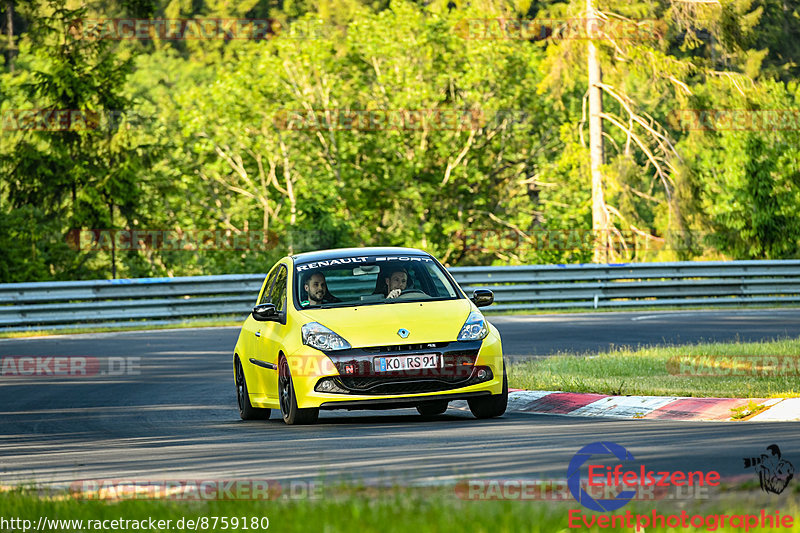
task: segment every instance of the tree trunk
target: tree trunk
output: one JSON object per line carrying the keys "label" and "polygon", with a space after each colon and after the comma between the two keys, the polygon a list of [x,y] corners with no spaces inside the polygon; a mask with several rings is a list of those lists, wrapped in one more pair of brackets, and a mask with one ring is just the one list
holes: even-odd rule
{"label": "tree trunk", "polygon": [[109,202],[110,223],[111,245],[111,255],[112,279],[116,279],[116,264],[115,257],[116,237],[114,229],[114,224],[113,220],[114,214],[114,202]]}
{"label": "tree trunk", "polygon": [[604,148],[602,118],[602,90],[600,86],[602,82],[602,76],[596,48],[592,39],[595,37],[596,17],[592,0],[587,0],[586,18],[588,42],[588,85],[589,117],[589,138],[591,169],[592,197],[592,219],[594,239],[593,263],[607,263],[609,259],[609,245],[610,239],[607,212],[605,208],[601,167],[604,159]]}
{"label": "tree trunk", "polygon": [[14,72],[14,65],[16,53],[16,49],[14,41],[13,22],[14,5],[12,0],[6,0],[6,30],[8,41],[6,52],[6,60],[10,72]]}

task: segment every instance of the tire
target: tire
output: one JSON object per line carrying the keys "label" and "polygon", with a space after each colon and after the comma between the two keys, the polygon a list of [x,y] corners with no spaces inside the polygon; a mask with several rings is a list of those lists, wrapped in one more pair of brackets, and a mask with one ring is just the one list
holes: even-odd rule
{"label": "tire", "polygon": [[447,410],[448,406],[448,401],[444,400],[439,400],[435,401],[430,401],[418,404],[416,408],[420,415],[425,416],[434,416],[442,414]]}
{"label": "tire", "polygon": [[497,417],[503,415],[506,411],[508,400],[508,384],[506,372],[505,360],[503,366],[503,385],[501,394],[483,397],[468,399],[468,403],[470,410],[475,417],[479,419],[484,419]]}
{"label": "tire", "polygon": [[237,355],[234,360],[234,375],[236,387],[237,401],[240,416],[242,420],[258,420],[269,419],[272,410],[268,408],[256,408],[252,406],[249,399],[249,395],[245,378],[240,360]]}
{"label": "tire", "polygon": [[282,415],[285,423],[289,425],[296,425],[313,424],[317,421],[319,413],[319,408],[298,408],[297,404],[295,391],[288,363],[286,358],[282,356],[279,363],[278,395]]}

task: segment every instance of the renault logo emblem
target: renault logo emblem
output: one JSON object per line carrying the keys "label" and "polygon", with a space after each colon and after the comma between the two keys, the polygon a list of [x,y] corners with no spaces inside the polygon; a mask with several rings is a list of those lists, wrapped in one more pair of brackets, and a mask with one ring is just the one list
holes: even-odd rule
{"label": "renault logo emblem", "polygon": [[397,333],[400,337],[404,339],[408,337],[410,333],[407,329],[402,328],[400,329],[399,329]]}

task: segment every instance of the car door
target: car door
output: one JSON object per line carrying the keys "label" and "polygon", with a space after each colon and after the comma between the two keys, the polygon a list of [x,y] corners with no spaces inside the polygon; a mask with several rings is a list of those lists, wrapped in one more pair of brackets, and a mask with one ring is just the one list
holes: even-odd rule
{"label": "car door", "polygon": [[261,392],[271,399],[277,399],[277,374],[278,354],[283,344],[283,340],[286,334],[287,302],[287,291],[288,269],[284,264],[278,266],[276,276],[268,297],[262,303],[272,302],[278,313],[278,320],[272,321],[258,322],[259,328],[256,336],[257,358],[274,366],[275,370],[267,370],[264,374],[264,390]]}
{"label": "car door", "polygon": [[[251,358],[257,357],[258,346],[257,342],[263,323],[255,320],[251,313],[246,319],[243,325],[240,340],[241,352],[239,355],[243,361],[247,361]],[[258,304],[267,303],[271,288],[278,271],[277,267],[274,266],[266,278],[256,302]],[[246,371],[247,380],[249,392],[255,394],[263,394],[263,382],[258,375],[251,375]],[[249,369],[249,365],[244,365],[245,369]]]}

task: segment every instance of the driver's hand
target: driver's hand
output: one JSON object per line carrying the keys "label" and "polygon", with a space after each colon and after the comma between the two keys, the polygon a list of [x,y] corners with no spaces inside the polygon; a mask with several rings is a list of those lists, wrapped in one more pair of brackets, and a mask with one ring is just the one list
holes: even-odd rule
{"label": "driver's hand", "polygon": [[388,299],[390,298],[394,298],[400,295],[402,291],[401,289],[395,289],[388,293],[388,294],[386,298]]}

